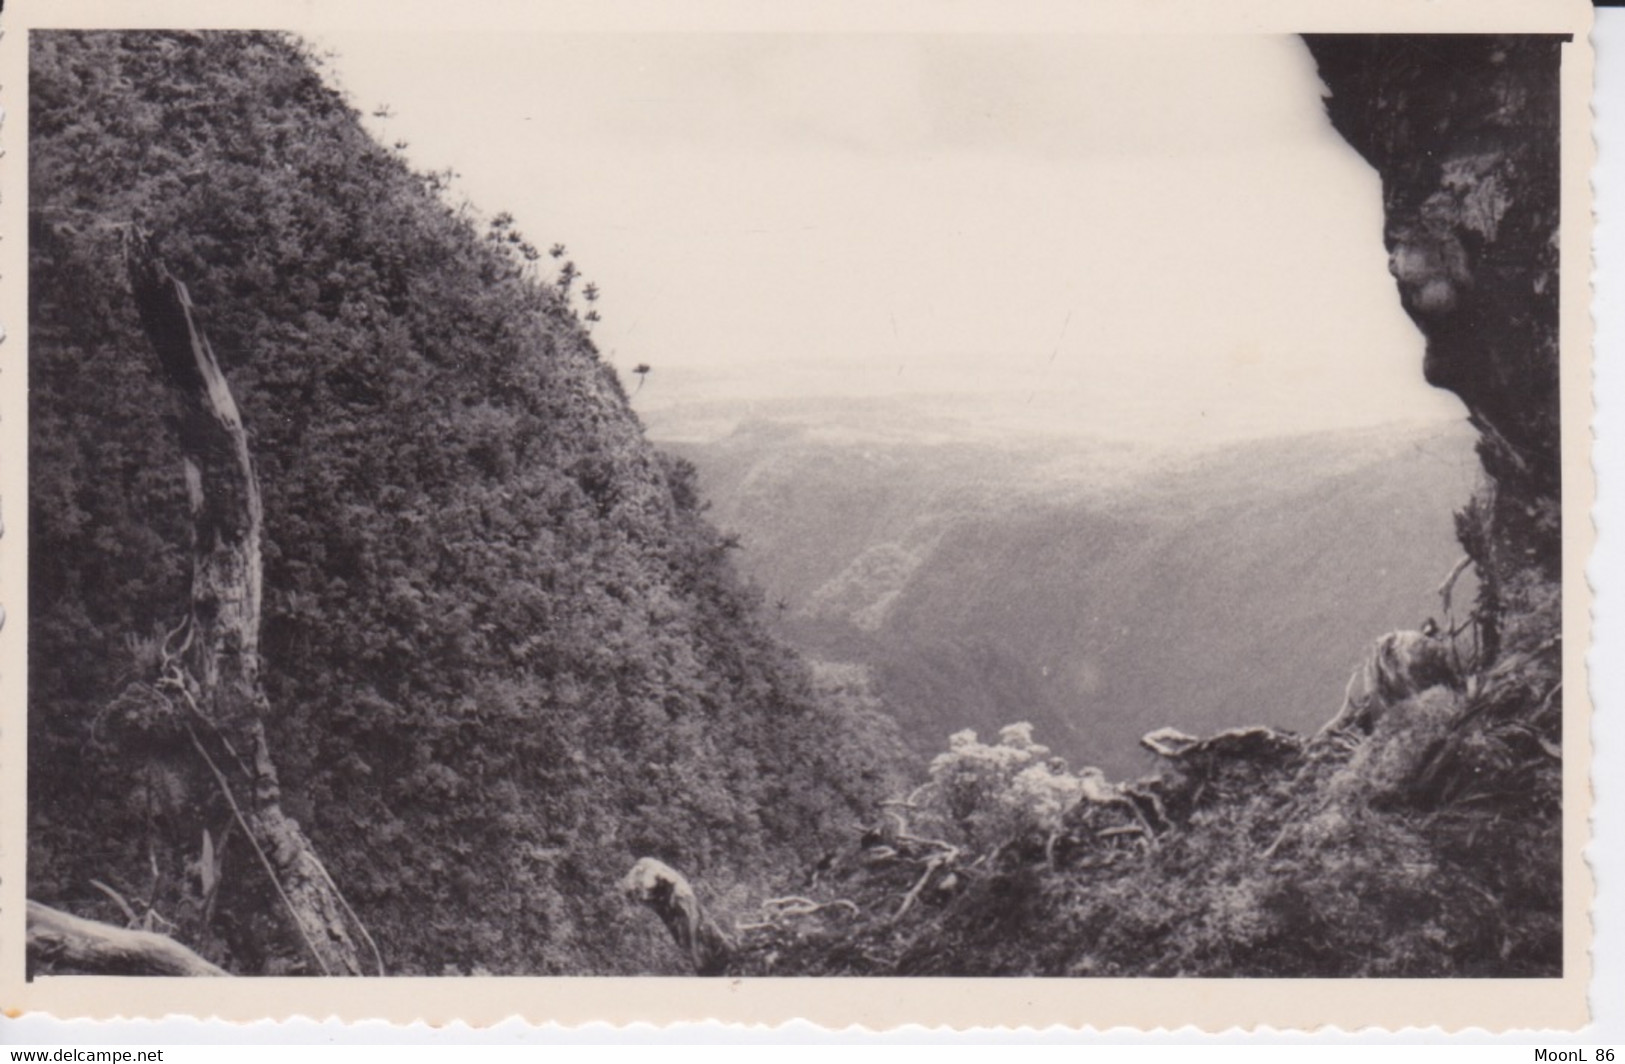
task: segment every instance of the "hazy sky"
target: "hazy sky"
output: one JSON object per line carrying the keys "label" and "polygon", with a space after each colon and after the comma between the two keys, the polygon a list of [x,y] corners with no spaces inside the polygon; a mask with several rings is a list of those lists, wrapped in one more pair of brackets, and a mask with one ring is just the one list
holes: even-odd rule
{"label": "hazy sky", "polygon": [[713,385],[735,395],[999,391],[1066,418],[1128,434],[1191,422],[1226,436],[1459,415],[1459,404],[1421,382],[1421,339],[1401,310],[1385,265],[1378,179],[1327,125],[1308,52],[1292,37],[1162,38],[1153,48],[1132,38],[1004,36],[442,35],[329,34],[336,78],[365,113],[387,102],[394,116],[366,121],[385,141],[405,140],[415,166],[459,171],[458,191],[487,213],[508,209],[534,244],[560,242],[603,293],[598,345],[624,371],[640,361],[656,367],[639,404],[699,398]]}

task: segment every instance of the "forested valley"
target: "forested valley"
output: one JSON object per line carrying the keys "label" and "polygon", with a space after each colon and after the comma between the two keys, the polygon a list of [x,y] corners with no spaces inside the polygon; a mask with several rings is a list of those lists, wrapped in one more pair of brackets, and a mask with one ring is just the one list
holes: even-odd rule
{"label": "forested valley", "polygon": [[1453,519],[1473,591],[1442,587],[1441,628],[1376,632],[1344,649],[1353,680],[1301,733],[1259,723],[1200,736],[1144,721],[1154,771],[1129,781],[1055,755],[1026,705],[1008,705],[1003,729],[955,733],[930,759],[870,688],[817,674],[771,632],[770,604],[738,574],[738,538],[710,524],[693,465],[649,444],[621,381],[592,344],[595,308],[560,234],[530,234],[459,199],[449,174],[421,173],[367,133],[306,42],[280,33],[48,32],[30,39],[28,880],[31,964],[39,974],[129,970],[274,974],[1548,976],[1562,973],[1562,693],[1555,257],[1557,41],[1477,38],[1431,66],[1406,38],[1311,38],[1334,125],[1382,175],[1401,298],[1429,340],[1426,380],[1462,395],[1479,437],[1480,484]]}

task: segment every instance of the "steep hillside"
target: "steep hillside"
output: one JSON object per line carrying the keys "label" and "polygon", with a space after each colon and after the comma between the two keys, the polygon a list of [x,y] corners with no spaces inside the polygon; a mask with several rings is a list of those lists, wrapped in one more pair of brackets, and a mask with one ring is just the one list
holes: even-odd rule
{"label": "steep hillside", "polygon": [[887,405],[886,432],[867,426],[866,413],[787,403],[717,440],[672,445],[697,464],[718,525],[741,534],[743,567],[776,605],[778,629],[815,659],[863,665],[921,754],[930,756],[962,727],[990,733],[1016,717],[1032,721],[1058,753],[1123,776],[1144,767],[1137,739],[1152,727],[1169,724],[1200,733],[1251,722],[1312,731],[1339,704],[1356,649],[1378,632],[1417,625],[1440,607],[1434,590],[1460,555],[1449,512],[1466,500],[1472,485],[1471,432],[1452,426],[1387,428],[1226,446],[1205,452],[1152,454],[1078,439],[1002,437],[996,442],[921,443],[932,428],[900,402]]}
{"label": "steep hillside", "polygon": [[299,820],[396,973],[660,971],[672,965],[648,928],[624,920],[612,885],[634,855],[659,853],[726,884],[751,884],[809,857],[885,787],[893,734],[862,702],[819,696],[795,658],[765,632],[717,534],[703,520],[691,469],[654,451],[560,289],[541,276],[536,251],[501,218],[489,226],[368,136],[298,42],[272,34],[45,33],[31,35],[31,339],[30,896],[79,914],[125,923],[118,903],[238,972],[303,970],[272,928],[280,908],[226,805],[183,738],[141,731],[115,696],[149,682],[187,605],[189,535],[182,468],[153,357],[125,284],[120,241],[136,225],[151,233],[169,269],[186,282],[243,413],[265,498],[263,659],[269,736],[289,812]]}

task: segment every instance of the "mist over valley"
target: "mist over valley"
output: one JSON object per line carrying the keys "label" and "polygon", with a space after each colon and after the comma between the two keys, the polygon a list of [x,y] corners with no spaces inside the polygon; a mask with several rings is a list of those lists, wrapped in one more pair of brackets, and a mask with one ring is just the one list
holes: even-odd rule
{"label": "mist over valley", "polygon": [[1021,403],[935,396],[716,401],[646,414],[652,439],[696,464],[716,525],[738,536],[740,566],[762,591],[777,630],[829,676],[872,685],[922,754],[944,749],[949,733],[968,727],[986,735],[1017,719],[1035,723],[1037,737],[1070,759],[1124,777],[1151,767],[1139,736],[1167,724],[1198,735],[1250,723],[1310,732],[1336,711],[1360,647],[1376,633],[1417,626],[1440,611],[1435,589],[1461,553],[1449,514],[1469,497],[1474,477],[1473,434],[1463,423],[1425,422],[1248,440],[1131,442],[1019,425]]}

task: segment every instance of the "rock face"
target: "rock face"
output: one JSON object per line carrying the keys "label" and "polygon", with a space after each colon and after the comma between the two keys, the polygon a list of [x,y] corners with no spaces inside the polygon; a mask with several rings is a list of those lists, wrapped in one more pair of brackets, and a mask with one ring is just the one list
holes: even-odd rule
{"label": "rock face", "polygon": [[1556,601],[1538,590],[1558,583],[1560,559],[1559,353],[1558,349],[1559,81],[1563,37],[1474,35],[1424,36],[1307,35],[1305,39],[1329,93],[1326,104],[1333,125],[1381,176],[1386,220],[1384,236],[1403,306],[1426,336],[1425,379],[1462,397],[1481,436],[1479,450],[1489,482],[1458,522],[1484,584],[1481,601],[1490,658],[1499,651],[1502,616],[1516,629],[1519,615],[1543,612]]}

